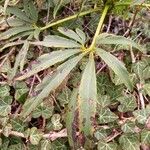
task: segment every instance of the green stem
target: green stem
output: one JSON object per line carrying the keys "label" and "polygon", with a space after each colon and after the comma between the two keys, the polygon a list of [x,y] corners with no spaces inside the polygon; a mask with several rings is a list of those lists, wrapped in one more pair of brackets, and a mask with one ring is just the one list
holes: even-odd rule
{"label": "green stem", "polygon": [[100,9],[101,8],[97,8],[93,9],[86,11],[79,13],[81,14],[76,14],[65,18],[52,23],[50,23],[45,26],[39,29],[42,31],[53,26],[57,25],[62,23],[76,18],[77,17],[83,16],[89,14],[93,12],[99,11]]}
{"label": "green stem", "polygon": [[[116,3],[115,6],[126,6],[131,5],[131,2],[128,2],[124,3]],[[138,3],[140,4],[135,4],[135,6],[150,7],[150,4],[144,3],[142,4]]]}
{"label": "green stem", "polygon": [[104,20],[108,11],[109,7],[109,5],[106,5],[102,13],[102,15],[100,19],[99,23],[94,36],[91,44],[89,48],[90,50],[94,49],[95,44],[96,40],[96,39],[102,28]]}

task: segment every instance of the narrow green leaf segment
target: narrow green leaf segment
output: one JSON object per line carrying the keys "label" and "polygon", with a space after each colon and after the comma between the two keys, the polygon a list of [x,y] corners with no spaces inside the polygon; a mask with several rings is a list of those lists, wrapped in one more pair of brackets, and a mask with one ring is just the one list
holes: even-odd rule
{"label": "narrow green leaf segment", "polygon": [[90,57],[85,69],[83,73],[79,89],[78,101],[79,113],[79,128],[81,133],[82,131],[85,135],[83,136],[87,136],[92,135],[93,129],[93,122],[95,117],[96,109],[97,90],[96,84],[96,80],[95,65],[93,54],[90,54]]}
{"label": "narrow green leaf segment", "polygon": [[[82,147],[86,148],[87,147],[92,147],[92,144],[89,138],[92,137],[94,130],[94,124],[96,109],[97,89],[96,85],[96,81],[95,64],[93,54],[91,53],[87,64],[83,73],[79,89],[78,90],[71,100],[69,106],[67,118],[67,126],[70,143],[74,150],[75,149]],[[77,132],[79,133],[77,136]]]}
{"label": "narrow green leaf segment", "polygon": [[128,88],[128,89],[132,90],[132,84],[129,77],[128,73],[123,63],[119,61],[116,57],[102,49],[99,49],[97,48],[96,52],[105,62],[117,75],[121,78],[123,82]]}

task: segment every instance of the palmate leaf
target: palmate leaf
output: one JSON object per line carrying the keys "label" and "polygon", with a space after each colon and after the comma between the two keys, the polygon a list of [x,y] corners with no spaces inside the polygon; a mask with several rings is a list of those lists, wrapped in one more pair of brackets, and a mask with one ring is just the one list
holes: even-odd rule
{"label": "palmate leaf", "polygon": [[109,143],[103,141],[99,141],[98,144],[98,150],[118,150],[118,146],[117,143],[113,142],[109,142]]}
{"label": "palmate leaf", "polygon": [[44,139],[40,141],[40,145],[41,145],[40,149],[43,150],[51,150],[52,149],[51,142],[51,141],[47,139]]}
{"label": "palmate leaf", "polygon": [[50,150],[67,150],[68,148],[66,144],[63,140],[56,140],[52,142],[52,149]]}
{"label": "palmate leaf", "polygon": [[144,84],[143,88],[146,94],[150,96],[150,83],[145,83],[147,84]]}
{"label": "palmate leaf", "polygon": [[82,46],[76,42],[76,41],[61,37],[62,36],[53,35],[49,35],[45,37],[43,41],[31,42],[31,44],[44,46],[47,47],[53,47],[68,48],[79,48]]}
{"label": "palmate leaf", "polygon": [[24,102],[27,97],[29,89],[26,84],[25,82],[16,82],[14,86],[14,87],[16,91],[15,92],[15,96],[14,94],[15,100],[16,100],[20,103],[24,103]]}
{"label": "palmate leaf", "polygon": [[112,134],[111,133],[111,129],[107,129],[101,128],[99,129],[94,133],[94,137],[99,141],[100,140],[106,139],[108,135]]}
{"label": "palmate leaf", "polygon": [[124,134],[119,138],[119,142],[123,150],[140,150],[140,145],[139,138],[137,134],[132,134],[134,133],[130,134]]}
{"label": "palmate leaf", "polygon": [[105,50],[97,48],[96,51],[96,52],[102,59],[103,60],[104,60],[107,65],[120,77],[118,78],[121,78],[123,82],[127,87],[129,90],[132,90],[132,84],[130,80],[129,75],[123,63],[121,62],[114,56],[108,52],[105,51]]}
{"label": "palmate leaf", "polygon": [[12,119],[11,122],[13,130],[20,132],[24,132],[25,130],[26,128],[27,130],[27,124],[21,120],[19,119]]}
{"label": "palmate leaf", "polygon": [[115,113],[111,112],[109,108],[101,108],[99,113],[99,117],[98,120],[99,118],[99,123],[102,124],[109,123],[114,121],[118,119],[118,117]]}
{"label": "palmate leaf", "polygon": [[72,91],[68,88],[64,88],[66,89],[63,89],[61,93],[58,94],[57,99],[62,107],[65,107],[66,103],[67,105],[70,99],[71,93]]}
{"label": "palmate leaf", "polygon": [[2,85],[4,86],[0,86],[0,97],[2,98],[10,95],[10,87],[7,85]]}
{"label": "palmate leaf", "polygon": [[120,102],[120,106],[119,104],[118,109],[121,113],[122,112],[134,111],[134,110],[137,106],[136,100],[134,96],[131,95],[127,96],[123,96],[116,99]]}
{"label": "palmate leaf", "polygon": [[146,69],[147,64],[143,61],[139,61],[133,64],[132,65],[132,69],[136,75],[137,75],[140,80],[143,80],[144,78],[144,69]]}
{"label": "palmate leaf", "polygon": [[3,98],[0,98],[0,116],[4,116],[3,117],[8,115],[11,111],[11,109],[12,97],[11,96],[7,96]]}
{"label": "palmate leaf", "polygon": [[144,52],[145,51],[143,47],[133,41],[122,36],[115,35],[113,34],[104,33],[100,34],[97,38],[96,44],[99,45],[108,45],[106,44],[111,45],[111,44],[115,45],[119,45],[130,46],[135,48],[141,51],[142,52]]}
{"label": "palmate leaf", "polygon": [[111,103],[110,96],[106,95],[100,95],[99,93],[98,98],[98,104],[103,108],[109,106]]}
{"label": "palmate leaf", "polygon": [[144,129],[143,131],[142,129],[141,136],[141,143],[144,144],[148,146],[150,146],[150,130]]}
{"label": "palmate leaf", "polygon": [[31,128],[30,132],[30,136],[29,139],[31,143],[31,144],[36,145],[38,145],[41,139],[43,134],[42,133],[38,131],[36,127],[32,127],[34,128]]}
{"label": "palmate leaf", "polygon": [[26,69],[29,70],[21,76],[17,77],[16,76],[16,80],[22,80],[31,76],[45,69],[46,69],[51,66],[59,62],[63,61],[71,56],[80,52],[80,50],[78,49],[66,49],[68,50],[64,50],[56,51],[46,54],[41,55],[29,68],[30,69]]}
{"label": "palmate leaf", "polygon": [[145,124],[147,120],[150,115],[150,110],[148,106],[147,108],[139,110],[134,111],[133,114],[135,118],[136,118],[139,123],[144,124]]}
{"label": "palmate leaf", "polygon": [[135,133],[135,127],[136,127],[135,123],[131,121],[128,121],[124,124],[123,124],[121,128],[124,133]]}
{"label": "palmate leaf", "polygon": [[37,118],[41,116],[46,119],[50,118],[51,117],[53,113],[53,108],[54,110],[53,106],[49,107],[51,106],[44,105],[42,102],[41,105],[36,108],[32,113],[32,117],[35,118]]}
{"label": "palmate leaf", "polygon": [[60,121],[61,119],[61,118],[60,114],[54,114],[51,119],[53,130],[57,130],[56,131],[61,129],[63,126]]}
{"label": "palmate leaf", "polygon": [[81,54],[81,55],[75,57],[67,61],[58,67],[52,78],[42,90],[38,95],[29,100],[27,100],[23,108],[23,110],[21,114],[22,117],[25,117],[29,115],[43,100],[43,99],[47,97],[51,91],[56,89],[62,82],[67,76],[70,72],[77,64],[83,56],[85,54]]}
{"label": "palmate leaf", "polygon": [[19,150],[24,149],[24,145],[21,143],[17,143],[19,144],[14,144],[10,145],[8,149],[11,150]]}

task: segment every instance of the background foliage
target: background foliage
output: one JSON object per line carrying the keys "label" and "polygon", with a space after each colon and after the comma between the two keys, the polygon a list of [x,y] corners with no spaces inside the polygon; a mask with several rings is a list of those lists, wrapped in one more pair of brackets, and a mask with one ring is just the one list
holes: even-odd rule
{"label": "background foliage", "polygon": [[150,57],[150,1],[148,0],[89,0],[1,0],[0,3],[0,109],[0,149],[5,150],[29,149],[42,150],[90,149],[107,150],[146,150],[150,149]]}

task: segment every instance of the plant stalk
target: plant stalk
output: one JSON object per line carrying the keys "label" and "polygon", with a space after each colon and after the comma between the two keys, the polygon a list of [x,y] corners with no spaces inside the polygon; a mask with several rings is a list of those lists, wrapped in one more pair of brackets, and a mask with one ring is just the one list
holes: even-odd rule
{"label": "plant stalk", "polygon": [[77,17],[83,16],[89,14],[93,12],[99,11],[100,9],[101,8],[97,8],[93,9],[86,11],[79,13],[81,14],[76,14],[65,18],[52,23],[50,23],[45,26],[39,29],[42,31],[53,26],[57,25],[62,23],[76,18]]}
{"label": "plant stalk", "polygon": [[[81,14],[76,14],[65,18],[52,23],[49,23],[45,26],[39,29],[42,31],[46,29],[59,24],[65,22],[76,18],[77,17],[83,16],[89,14],[93,12],[99,11],[100,9],[101,8],[97,8],[93,9],[86,11],[79,13]],[[144,4],[136,4],[136,6],[150,7],[150,4],[142,3]],[[130,5],[130,3],[121,3],[123,4],[119,3],[114,6],[119,6]]]}
{"label": "plant stalk", "polygon": [[96,39],[100,32],[102,28],[104,20],[108,11],[109,7],[109,5],[105,5],[105,7],[102,13],[100,20],[98,24],[98,27],[97,28],[94,36],[91,44],[89,48],[90,50],[94,49],[95,43],[96,43]]}

